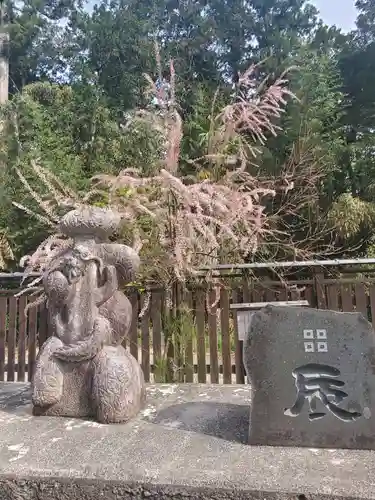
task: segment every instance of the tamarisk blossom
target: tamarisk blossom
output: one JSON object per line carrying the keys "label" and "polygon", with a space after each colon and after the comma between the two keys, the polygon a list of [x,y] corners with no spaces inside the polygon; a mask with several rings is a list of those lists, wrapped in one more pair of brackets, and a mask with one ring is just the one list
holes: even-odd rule
{"label": "tamarisk blossom", "polygon": [[[57,181],[50,191],[54,199],[54,206],[74,207],[91,202],[104,194],[110,208],[117,210],[122,215],[124,230],[123,237],[141,252],[145,279],[169,285],[175,281],[186,282],[191,276],[197,276],[202,266],[213,266],[221,262],[238,262],[254,254],[262,243],[262,239],[272,237],[272,231],[265,210],[265,200],[276,195],[271,182],[263,183],[247,171],[248,162],[247,151],[251,152],[252,157],[256,155],[256,146],[265,144],[268,135],[276,135],[280,129],[277,122],[285,106],[287,98],[293,96],[287,87],[287,81],[284,76],[267,87],[264,82],[259,90],[254,90],[253,67],[240,78],[241,86],[235,100],[224,108],[212,121],[205,160],[214,163],[216,159],[235,157],[234,162],[223,162],[227,167],[220,177],[201,181],[197,179],[185,179],[180,172],[180,155],[183,125],[181,117],[174,102],[175,96],[175,75],[172,61],[171,66],[171,99],[168,107],[162,112],[143,110],[141,114],[142,120],[150,119],[150,125],[164,131],[165,154],[162,160],[162,167],[154,175],[146,176],[134,169],[126,168],[116,176],[103,174],[93,177],[93,188],[84,195],[64,191]],[[28,260],[28,273],[32,269],[43,269],[62,247],[71,244],[56,235],[42,245]],[[51,177],[40,167],[34,168],[36,175],[44,177],[44,183],[52,183]],[[56,227],[56,218],[51,212],[51,204],[44,208],[45,215]],[[198,167],[200,159],[192,159]]]}

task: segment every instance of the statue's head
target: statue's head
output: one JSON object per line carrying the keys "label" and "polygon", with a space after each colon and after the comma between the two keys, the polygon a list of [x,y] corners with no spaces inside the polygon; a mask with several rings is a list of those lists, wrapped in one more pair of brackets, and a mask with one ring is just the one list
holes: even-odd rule
{"label": "statue's head", "polygon": [[61,233],[69,237],[74,238],[80,237],[87,238],[95,238],[101,240],[105,240],[118,229],[121,222],[121,218],[120,214],[110,209],[87,206],[68,212],[61,220],[59,225]]}

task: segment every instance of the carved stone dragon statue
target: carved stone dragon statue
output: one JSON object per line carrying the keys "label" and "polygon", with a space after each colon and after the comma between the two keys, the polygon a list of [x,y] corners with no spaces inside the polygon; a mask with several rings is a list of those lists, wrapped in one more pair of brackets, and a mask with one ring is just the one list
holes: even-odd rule
{"label": "carved stone dragon statue", "polygon": [[125,422],[137,414],[145,402],[144,376],[136,359],[120,345],[129,332],[132,316],[132,306],[121,289],[123,285],[131,281],[140,263],[138,254],[128,246],[109,242],[108,237],[119,227],[120,215],[110,210],[91,207],[71,211],[63,217],[60,223],[60,232],[73,239],[73,246],[61,252],[50,264],[43,275],[43,284],[47,300],[49,337],[40,350],[37,360],[32,385],[33,415],[51,415],[73,417],[93,417],[102,423]]}

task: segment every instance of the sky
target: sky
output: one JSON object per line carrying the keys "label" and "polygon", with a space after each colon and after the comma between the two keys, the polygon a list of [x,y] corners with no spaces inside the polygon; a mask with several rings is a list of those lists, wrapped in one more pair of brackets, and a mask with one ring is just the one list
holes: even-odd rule
{"label": "sky", "polygon": [[310,0],[311,3],[315,5],[320,12],[320,15],[324,22],[329,25],[335,25],[340,28],[345,32],[349,31],[355,27],[355,22],[357,15],[355,7],[355,0]]}
{"label": "sky", "polygon": [[[355,28],[355,21],[357,16],[357,12],[355,6],[355,0],[307,0],[318,8],[320,12],[320,16],[327,25],[335,25],[340,28],[345,32],[347,32]],[[88,4],[89,6],[89,10],[91,10],[93,4],[99,3],[99,0],[89,0]]]}

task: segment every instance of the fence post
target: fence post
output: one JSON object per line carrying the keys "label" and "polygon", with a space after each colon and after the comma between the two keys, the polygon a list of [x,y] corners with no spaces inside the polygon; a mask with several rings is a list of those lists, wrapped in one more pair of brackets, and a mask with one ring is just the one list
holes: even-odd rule
{"label": "fence post", "polygon": [[[234,329],[235,343],[235,361],[236,383],[239,384],[245,384],[245,371],[243,363],[243,341],[240,341],[238,337],[238,327],[237,314],[235,311],[233,314]],[[239,297],[238,289],[234,289],[232,293],[232,299],[233,303],[238,303]]]}
{"label": "fence post", "polygon": [[[191,330],[187,339],[186,338],[185,359],[185,370],[186,382],[191,383],[194,381],[194,334]],[[195,329],[195,319],[193,311],[193,300],[192,293],[189,289],[186,293],[185,297],[187,305],[190,318],[193,318],[190,324],[194,325],[194,331]]]}
{"label": "fence post", "polygon": [[364,283],[360,283],[355,285],[355,291],[356,307],[356,311],[362,313],[365,318],[368,319],[368,310],[367,297]]}
{"label": "fence post", "polygon": [[161,345],[162,335],[162,323],[161,319],[162,309],[162,299],[161,294],[159,290],[156,289],[152,291],[151,300],[151,311],[152,333],[153,361],[154,359],[154,382],[162,382],[162,375],[163,369],[161,365],[163,364],[163,358]]}
{"label": "fence post", "polygon": [[40,313],[39,318],[39,329],[38,341],[39,349],[40,349],[49,336],[48,333],[48,311],[46,307],[46,304],[42,304],[39,309]]}
{"label": "fence post", "polygon": [[207,312],[208,327],[209,339],[210,361],[210,379],[211,383],[219,384],[219,375],[218,352],[218,347],[217,324],[217,304],[213,305],[216,300],[216,294],[214,290],[211,290],[209,294],[209,309]]}
{"label": "fence post", "polygon": [[227,289],[223,288],[221,291],[220,303],[221,317],[221,326],[222,348],[223,376],[224,384],[231,384],[232,373],[231,354],[230,335],[229,312],[229,294]]}
{"label": "fence post", "polygon": [[27,298],[24,294],[19,298],[19,302],[18,335],[18,360],[17,381],[25,382],[26,364],[26,344],[27,322],[27,318],[25,314],[25,310],[27,303]]}
{"label": "fence post", "polygon": [[324,276],[324,271],[320,270],[314,273],[314,284],[316,299],[317,302],[316,305],[318,309],[326,309],[327,307],[326,295],[325,291]]}
{"label": "fence post", "polygon": [[17,338],[17,326],[18,304],[18,299],[13,296],[9,297],[9,316],[8,339],[8,344],[7,346],[8,350],[7,377],[7,381],[15,381],[15,353]]}
{"label": "fence post", "polygon": [[[150,381],[150,359],[149,324],[149,305],[147,305],[147,296],[143,295],[141,298],[141,308],[145,310],[142,318],[141,319],[141,336],[142,334],[141,343],[141,347],[142,353],[141,360],[141,364],[145,379],[146,383]],[[155,362],[154,367],[155,369]]]}
{"label": "fence post", "polygon": [[205,291],[201,288],[197,288],[195,297],[196,299],[195,307],[196,313],[197,337],[197,359],[198,383],[206,383],[206,366],[205,323],[205,300],[206,296]]}
{"label": "fence post", "polygon": [[124,339],[123,346],[126,347],[127,342],[131,350],[130,351],[131,355],[135,357],[137,361],[139,356],[138,341],[138,323],[139,317],[138,319],[139,314],[138,299],[138,292],[132,291],[129,298],[130,302],[132,306],[132,316],[129,334],[127,339]]}
{"label": "fence post", "polygon": [[[36,358],[37,329],[37,305],[29,309],[28,313],[29,317],[28,334],[28,380],[31,381],[33,376]],[[36,301],[35,297],[32,297],[30,301],[30,298],[28,303]]]}
{"label": "fence post", "polygon": [[7,315],[7,297],[2,296],[0,299],[0,381],[4,381],[5,377],[5,364],[6,342],[6,337]]}
{"label": "fence post", "polygon": [[[244,341],[238,340],[236,351],[236,380],[237,378],[237,374],[239,371],[238,380],[244,379],[242,383],[245,383],[245,378],[246,374],[245,369],[243,362],[243,355]],[[249,285],[248,274],[246,270],[243,270],[242,275],[242,303],[250,303],[252,294]],[[240,359],[241,367],[237,368],[238,359]],[[237,323],[237,314],[235,313],[236,318],[235,320]],[[254,281],[252,284],[252,289],[254,286]],[[238,324],[237,326],[237,336],[238,334]],[[236,299],[238,301],[238,294]]]}

